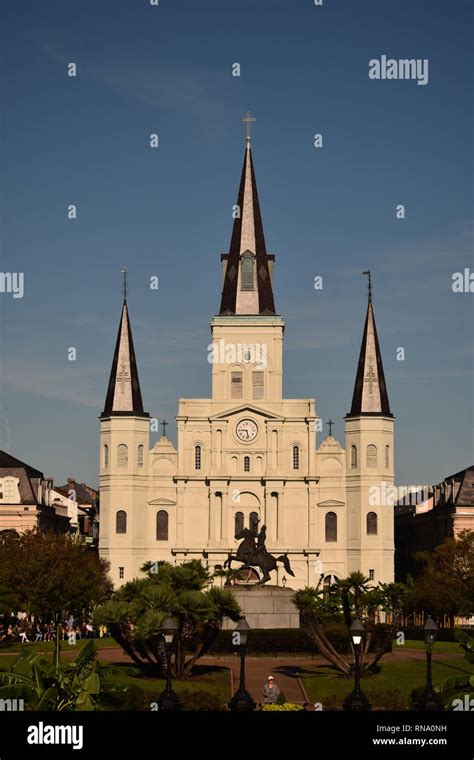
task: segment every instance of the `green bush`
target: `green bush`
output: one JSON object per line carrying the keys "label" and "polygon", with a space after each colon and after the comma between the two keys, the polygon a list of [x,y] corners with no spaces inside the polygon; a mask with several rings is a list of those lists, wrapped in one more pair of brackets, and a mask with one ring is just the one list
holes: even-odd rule
{"label": "green bush", "polygon": [[287,702],[283,704],[263,704],[261,708],[263,712],[264,711],[300,711],[304,710],[303,706],[292,703]]}
{"label": "green bush", "polygon": [[[464,631],[467,633],[472,633],[472,629],[452,628],[439,628],[436,641],[447,642],[455,642],[458,640],[455,634],[455,631]],[[406,640],[412,640],[423,641],[424,639],[423,627],[401,627],[400,630],[404,633]]]}

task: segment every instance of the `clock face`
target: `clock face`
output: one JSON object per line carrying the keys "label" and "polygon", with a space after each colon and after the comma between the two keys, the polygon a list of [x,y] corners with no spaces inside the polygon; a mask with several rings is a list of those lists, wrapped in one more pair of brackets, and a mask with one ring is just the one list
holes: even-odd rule
{"label": "clock face", "polygon": [[237,424],[236,431],[237,437],[241,440],[245,442],[249,442],[255,439],[257,435],[258,431],[257,424],[253,420],[249,419],[243,419]]}

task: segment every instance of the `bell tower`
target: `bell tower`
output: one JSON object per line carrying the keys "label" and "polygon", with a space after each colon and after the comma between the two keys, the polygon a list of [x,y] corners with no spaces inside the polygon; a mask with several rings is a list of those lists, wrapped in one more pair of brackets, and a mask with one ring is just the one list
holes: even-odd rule
{"label": "bell tower", "polygon": [[368,270],[368,305],[350,413],[345,418],[346,455],[347,459],[347,540],[348,572],[359,570],[375,582],[393,582],[394,574],[394,508],[387,496],[394,482],[394,418],[390,408],[373,309],[371,274]]}
{"label": "bell tower", "polygon": [[116,587],[137,575],[140,567],[146,560],[146,518],[149,435],[149,414],[144,412],[127,303],[127,293],[126,268],[123,272],[123,304],[104,409],[100,417],[100,451],[99,474],[100,504],[100,534],[99,547],[100,555],[111,562],[110,574]]}

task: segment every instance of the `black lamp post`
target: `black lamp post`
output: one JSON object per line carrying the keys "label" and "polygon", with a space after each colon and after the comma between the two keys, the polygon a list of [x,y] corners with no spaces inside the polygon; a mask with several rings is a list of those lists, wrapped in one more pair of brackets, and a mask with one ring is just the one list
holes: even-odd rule
{"label": "black lamp post", "polygon": [[245,689],[245,658],[248,635],[250,627],[245,618],[241,617],[234,631],[234,635],[238,634],[237,644],[239,648],[240,660],[240,675],[239,688],[229,702],[229,709],[232,711],[253,711],[256,705],[251,696]]}
{"label": "black lamp post", "polygon": [[355,683],[354,690],[348,696],[343,704],[344,710],[363,711],[371,710],[371,706],[367,698],[360,688],[360,652],[364,640],[365,628],[358,615],[349,627],[349,634],[353,645],[355,662]]}
{"label": "black lamp post", "polygon": [[172,690],[171,681],[171,648],[174,635],[177,630],[177,626],[175,622],[172,618],[168,618],[162,627],[162,631],[165,641],[167,661],[166,678],[166,685],[165,689],[160,696],[158,700],[158,706],[160,711],[178,711],[182,709],[182,705],[176,693]]}
{"label": "black lamp post", "polygon": [[424,699],[424,709],[430,711],[442,709],[441,702],[433,689],[432,676],[432,649],[436,639],[438,628],[435,622],[430,615],[429,615],[423,629],[424,638],[427,657],[427,682]]}

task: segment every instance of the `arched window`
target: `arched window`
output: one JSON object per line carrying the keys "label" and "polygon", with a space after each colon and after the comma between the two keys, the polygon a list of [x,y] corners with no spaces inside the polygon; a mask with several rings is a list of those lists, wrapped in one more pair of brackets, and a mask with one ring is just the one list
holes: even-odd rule
{"label": "arched window", "polygon": [[377,447],[372,444],[367,445],[366,455],[367,459],[366,463],[367,467],[373,468],[377,468]]}
{"label": "arched window", "polygon": [[200,445],[196,445],[195,448],[194,455],[195,453],[195,469],[200,471],[201,467],[202,455],[202,449]]}
{"label": "arched window", "polygon": [[103,456],[104,468],[108,468],[109,464],[109,448],[107,444],[105,444],[103,448]]}
{"label": "arched window", "polygon": [[253,258],[251,255],[244,255],[242,259],[241,276],[241,290],[246,291],[251,291],[254,289]]}
{"label": "arched window", "polygon": [[293,468],[294,470],[298,470],[300,466],[300,452],[299,448],[297,445],[293,446]]}
{"label": "arched window", "polygon": [[137,467],[143,467],[144,463],[144,446],[140,444],[137,448]]}
{"label": "arched window", "polygon": [[120,444],[117,448],[117,465],[120,467],[126,467],[128,463],[128,447],[124,444]]}
{"label": "arched window", "polygon": [[235,526],[234,535],[237,536],[241,533],[244,527],[244,514],[241,512],[236,512],[235,514],[234,523],[235,521]]}
{"label": "arched window", "polygon": [[244,471],[246,472],[250,472],[250,458],[249,456],[245,456],[243,462],[244,460]]}
{"label": "arched window", "polygon": [[336,578],[333,573],[332,575],[327,575],[324,577],[323,584],[323,589],[327,589],[336,582]]}
{"label": "arched window", "polygon": [[350,464],[351,468],[357,468],[357,448],[354,444],[351,447],[351,460]]}
{"label": "arched window", "polygon": [[116,534],[125,534],[127,531],[127,513],[123,510],[119,510],[116,514]]}
{"label": "arched window", "polygon": [[391,446],[387,445],[385,447],[385,468],[388,469],[390,468],[390,447]]}
{"label": "arched window", "polygon": [[249,518],[249,527],[254,533],[256,537],[258,533],[258,527],[259,517],[257,512],[251,512]]}
{"label": "arched window", "polygon": [[17,495],[17,488],[15,480],[12,478],[5,478],[3,482],[3,500],[14,499]]}
{"label": "arched window", "polygon": [[333,512],[328,512],[325,517],[325,538],[326,542],[337,542],[337,515]]}
{"label": "arched window", "polygon": [[157,540],[168,541],[168,514],[165,510],[161,510],[157,512],[156,523],[156,536]]}
{"label": "arched window", "polygon": [[376,512],[368,512],[366,520],[367,531],[367,535],[377,535],[378,531],[378,520]]}

